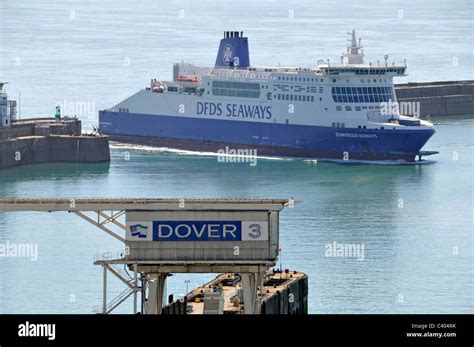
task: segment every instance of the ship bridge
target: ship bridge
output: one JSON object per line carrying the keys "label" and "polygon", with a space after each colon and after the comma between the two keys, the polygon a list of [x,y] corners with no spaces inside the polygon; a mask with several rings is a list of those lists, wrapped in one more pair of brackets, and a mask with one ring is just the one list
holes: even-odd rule
{"label": "ship bridge", "polygon": [[357,40],[355,30],[353,30],[347,34],[352,37],[348,40],[352,43],[347,47],[347,51],[341,54],[341,62],[338,64],[331,64],[328,60],[318,59],[317,64],[322,75],[330,76],[341,75],[374,75],[379,76],[383,75],[396,76],[405,76],[406,67],[406,63],[404,60],[403,64],[389,63],[388,61],[389,55],[384,55],[384,62],[377,61],[376,63],[364,63],[364,57],[363,48],[361,44],[361,39]]}
{"label": "ship bridge", "polygon": [[329,64],[324,64],[318,65],[322,75],[330,76],[343,75],[359,75],[363,76],[374,75],[378,76],[382,75],[395,76],[406,76],[406,65],[392,63],[391,65],[385,64],[374,64],[370,63],[367,64],[351,66],[340,64],[331,65]]}

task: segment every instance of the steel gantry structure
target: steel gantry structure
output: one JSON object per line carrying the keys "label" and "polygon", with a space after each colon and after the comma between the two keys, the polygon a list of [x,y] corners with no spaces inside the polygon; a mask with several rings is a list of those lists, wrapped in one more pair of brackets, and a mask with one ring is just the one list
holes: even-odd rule
{"label": "steel gantry structure", "polygon": [[[25,199],[5,198],[0,200],[0,212],[28,211],[45,212],[68,212],[74,214],[123,243],[125,247],[122,251],[102,253],[94,255],[94,264],[103,266],[103,302],[99,309],[94,310],[98,313],[108,314],[133,294],[133,313],[159,314],[161,311],[166,277],[175,272],[195,273],[232,272],[242,274],[245,303],[245,313],[258,313],[258,283],[262,289],[265,270],[276,264],[276,259],[254,260],[218,260],[214,259],[186,260],[165,259],[155,260],[135,258],[129,259],[130,251],[127,236],[127,226],[122,221],[130,211],[168,213],[166,212],[187,211],[194,213],[212,213],[218,211],[232,211],[236,213],[263,212],[276,215],[276,225],[272,225],[276,232],[276,242],[278,242],[278,213],[286,206],[293,207],[294,199],[135,199],[131,198],[121,199],[72,198],[52,199]],[[107,301],[107,276],[109,272],[127,286],[121,294],[109,303]],[[122,270],[117,265],[128,266],[133,272],[133,276]],[[138,293],[141,293],[142,303],[139,311],[138,307]],[[146,300],[146,288],[148,288],[148,297]]]}

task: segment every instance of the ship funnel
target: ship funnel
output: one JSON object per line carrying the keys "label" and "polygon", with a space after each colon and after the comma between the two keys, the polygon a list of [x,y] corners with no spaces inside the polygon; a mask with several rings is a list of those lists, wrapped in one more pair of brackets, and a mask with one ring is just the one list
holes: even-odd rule
{"label": "ship funnel", "polygon": [[235,31],[224,31],[224,38],[220,42],[219,50],[216,58],[215,67],[243,68],[247,68],[250,66],[249,57],[248,38],[243,36],[243,32]]}

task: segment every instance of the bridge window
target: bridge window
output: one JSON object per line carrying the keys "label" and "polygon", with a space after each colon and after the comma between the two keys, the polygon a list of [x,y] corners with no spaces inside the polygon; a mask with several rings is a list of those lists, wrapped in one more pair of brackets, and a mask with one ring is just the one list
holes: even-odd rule
{"label": "bridge window", "polygon": [[351,103],[374,102],[388,102],[391,98],[393,101],[393,92],[391,87],[332,87],[331,89],[333,100],[336,102],[347,102]]}

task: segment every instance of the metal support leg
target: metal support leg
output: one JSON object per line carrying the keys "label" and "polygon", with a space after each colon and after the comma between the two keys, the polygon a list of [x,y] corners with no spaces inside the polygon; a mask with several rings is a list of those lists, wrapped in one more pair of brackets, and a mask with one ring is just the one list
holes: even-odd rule
{"label": "metal support leg", "polygon": [[257,312],[260,313],[261,311],[261,306],[264,294],[263,286],[264,288],[265,271],[260,271],[258,274],[258,285],[260,289],[260,295],[258,296],[257,303]]}
{"label": "metal support leg", "polygon": [[241,275],[242,281],[242,285],[244,301],[244,314],[256,314],[257,302],[257,282],[256,278],[258,273],[243,273]]}
{"label": "metal support leg", "polygon": [[141,286],[141,306],[140,310],[141,314],[144,314],[146,311],[146,294],[147,282],[146,277],[142,272],[140,276]]}
{"label": "metal support leg", "polygon": [[156,273],[154,274],[150,274],[149,287],[149,292],[148,299],[146,307],[146,314],[161,314],[163,299],[164,290],[167,274]]}
{"label": "metal support leg", "polygon": [[133,311],[135,315],[137,312],[137,294],[138,286],[137,269],[137,264],[134,264],[134,294],[133,301],[134,299],[133,307]]}
{"label": "metal support leg", "polygon": [[107,267],[103,265],[103,296],[102,313],[105,314],[106,314],[107,310]]}

